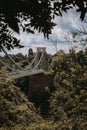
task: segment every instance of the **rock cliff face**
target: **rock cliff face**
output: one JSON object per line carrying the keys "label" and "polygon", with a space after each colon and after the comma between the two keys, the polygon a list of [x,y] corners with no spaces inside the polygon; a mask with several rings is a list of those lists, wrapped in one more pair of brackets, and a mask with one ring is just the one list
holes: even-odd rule
{"label": "rock cliff face", "polygon": [[53,82],[52,75],[48,74],[50,75],[41,74],[37,74],[39,75],[34,75],[29,77],[29,90],[28,88],[29,92],[29,97],[31,97],[33,93],[37,92],[38,89],[42,89],[43,92],[44,90],[44,88],[50,86],[52,83]]}

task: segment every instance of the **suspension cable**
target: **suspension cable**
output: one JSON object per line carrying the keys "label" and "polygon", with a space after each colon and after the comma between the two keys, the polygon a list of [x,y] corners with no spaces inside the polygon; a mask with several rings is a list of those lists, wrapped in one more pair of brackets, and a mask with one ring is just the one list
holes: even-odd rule
{"label": "suspension cable", "polygon": [[32,63],[28,65],[25,69],[26,70],[31,69],[32,66],[37,58],[38,54],[38,52],[37,52],[32,62],[30,62]]}
{"label": "suspension cable", "polygon": [[15,69],[6,64],[2,59],[1,61],[1,55],[0,58],[0,62],[5,66],[7,66],[5,67],[11,70],[16,72],[20,72],[20,70]]}
{"label": "suspension cable", "polygon": [[31,67],[34,63],[37,57],[38,53],[37,51],[36,55],[30,65],[29,65],[25,68],[23,68],[16,63],[12,58],[9,54],[8,56],[8,54],[4,48],[2,47],[3,52],[5,53],[10,60],[10,62],[11,60],[13,64],[14,63],[19,69],[20,70],[25,71],[29,69],[31,69]]}
{"label": "suspension cable", "polygon": [[6,55],[10,60],[10,62],[11,60],[13,64],[14,63],[18,68],[22,70],[23,68],[17,64],[16,63],[12,58],[10,55],[9,56],[5,49],[1,46],[1,48]]}
{"label": "suspension cable", "polygon": [[35,70],[39,65],[43,57],[44,52],[43,51],[38,62],[35,66],[34,69],[32,66],[37,58],[38,54],[38,51],[36,54],[33,60],[30,65],[29,65],[25,68],[23,68],[15,62],[12,58],[6,51],[4,48],[4,47],[1,46],[1,48],[6,55],[11,61],[11,62],[15,64],[19,69],[15,69],[12,67],[6,64],[1,58],[1,55],[0,58],[0,62],[9,69],[15,72],[19,73],[25,71],[26,71],[32,68],[32,70]]}
{"label": "suspension cable", "polygon": [[42,59],[44,52],[42,52],[40,59],[36,65],[33,69],[34,70],[38,67]]}

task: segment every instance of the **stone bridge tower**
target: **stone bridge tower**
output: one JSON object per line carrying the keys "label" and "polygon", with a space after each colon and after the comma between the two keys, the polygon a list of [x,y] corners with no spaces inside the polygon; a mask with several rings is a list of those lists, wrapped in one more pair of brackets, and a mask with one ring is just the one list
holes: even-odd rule
{"label": "stone bridge tower", "polygon": [[[40,63],[38,67],[38,68],[46,70],[48,69],[48,62],[46,50],[46,47],[37,47],[37,54],[36,63],[34,64],[37,64],[39,62],[41,55],[43,55]],[[42,54],[42,53],[43,53],[44,54]]]}

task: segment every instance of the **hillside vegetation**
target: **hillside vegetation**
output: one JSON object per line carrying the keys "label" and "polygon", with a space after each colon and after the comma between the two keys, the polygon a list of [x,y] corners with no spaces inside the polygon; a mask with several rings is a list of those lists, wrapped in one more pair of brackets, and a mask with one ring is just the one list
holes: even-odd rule
{"label": "hillside vegetation", "polygon": [[[8,130],[13,129],[22,129],[26,126],[32,123],[33,121],[33,124],[37,123],[37,124],[41,122],[42,121],[44,120],[38,115],[36,110],[33,104],[29,102],[27,98],[23,93],[18,87],[13,85],[12,82],[13,81],[7,81],[3,78],[4,79],[0,79],[0,130],[4,130],[4,129]],[[16,127],[18,128],[15,128]]]}
{"label": "hillside vegetation", "polygon": [[[62,51],[59,51],[58,53],[51,57],[51,62],[50,67],[52,71],[53,83],[51,86],[44,86],[44,90],[39,92],[38,90],[35,96],[39,96],[37,98],[35,97],[38,101],[38,108],[39,109],[35,108],[35,102],[30,102],[26,95],[24,93],[19,87],[14,85],[14,81],[6,81],[5,69],[2,69],[0,72],[4,74],[4,78],[0,78],[0,130],[86,130],[87,128],[87,50],[76,53],[75,50],[71,49],[69,53],[70,54],[66,54]],[[46,101],[47,103],[45,107],[43,107]],[[43,113],[41,113],[43,108],[47,108],[43,110]],[[40,101],[40,97],[44,99]]]}
{"label": "hillside vegetation", "polygon": [[54,81],[55,91],[51,94],[50,105],[50,110],[52,117],[53,120],[61,123],[61,127],[60,130],[64,129],[64,130],[68,129],[73,130],[86,130],[87,128],[87,50],[76,53],[73,49],[71,49],[69,54],[65,54],[65,53],[61,51],[56,54],[53,58],[52,64],[52,68],[54,71]]}

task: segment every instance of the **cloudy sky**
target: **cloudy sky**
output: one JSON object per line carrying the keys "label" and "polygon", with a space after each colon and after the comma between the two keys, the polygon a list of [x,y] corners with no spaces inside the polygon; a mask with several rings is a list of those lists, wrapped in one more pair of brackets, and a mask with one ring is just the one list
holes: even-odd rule
{"label": "cloudy sky", "polygon": [[81,28],[83,23],[80,21],[79,17],[79,13],[77,13],[73,10],[71,10],[67,13],[65,13],[64,12],[63,17],[56,17],[55,19],[55,23],[57,23],[57,27],[56,25],[52,31],[52,35],[50,35],[49,39],[44,38],[44,35],[40,33],[37,32],[37,30],[35,34],[30,34],[29,32],[29,34],[25,32],[20,32],[19,36],[17,33],[13,33],[13,35],[15,35],[19,40],[20,38],[21,44],[25,45],[25,47],[24,48],[19,50],[20,49],[16,49],[12,51],[12,53],[16,53],[21,52],[24,54],[27,54],[28,49],[31,48],[35,51],[36,51],[36,47],[47,47],[47,52],[53,54],[57,51],[56,50],[53,44],[53,42],[56,38],[57,44],[57,46],[58,50],[63,49],[61,50],[67,51],[68,51],[68,50],[71,45],[72,44],[68,43],[65,39],[65,36],[70,35],[71,35],[71,33],[77,29],[80,29]]}

